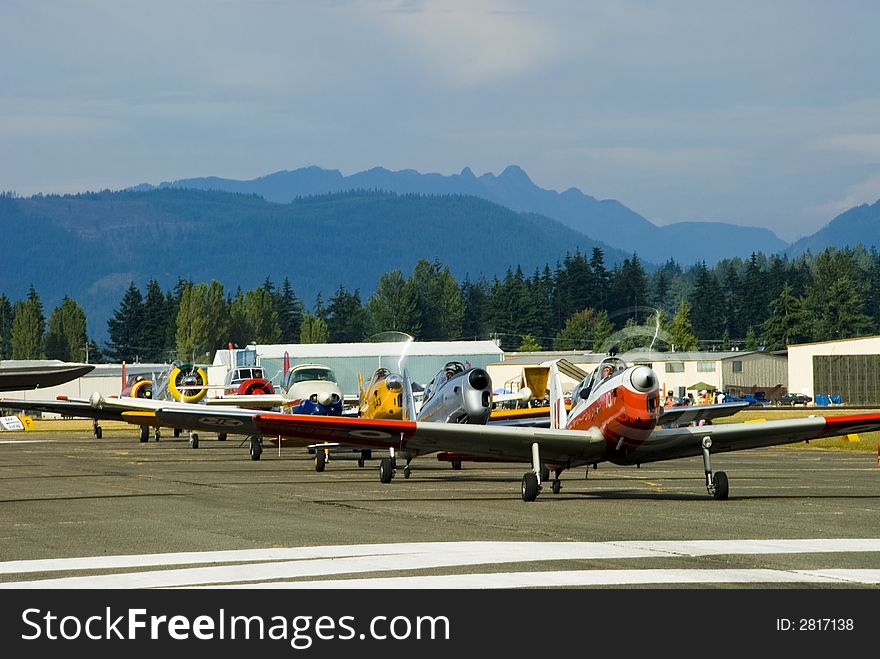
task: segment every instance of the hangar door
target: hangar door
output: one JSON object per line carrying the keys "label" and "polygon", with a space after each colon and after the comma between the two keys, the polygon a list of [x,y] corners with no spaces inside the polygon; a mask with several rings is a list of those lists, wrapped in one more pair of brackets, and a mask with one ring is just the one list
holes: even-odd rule
{"label": "hangar door", "polygon": [[880,355],[833,355],[829,356],[817,355],[813,357],[813,393],[830,395],[839,394],[844,405],[880,405]]}

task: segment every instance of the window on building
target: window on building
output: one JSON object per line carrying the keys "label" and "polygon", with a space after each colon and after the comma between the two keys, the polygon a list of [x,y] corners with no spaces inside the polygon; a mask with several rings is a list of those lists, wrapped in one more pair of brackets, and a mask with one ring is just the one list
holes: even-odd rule
{"label": "window on building", "polygon": [[714,361],[701,361],[697,362],[697,372],[716,372],[716,366]]}
{"label": "window on building", "polygon": [[743,362],[738,360],[736,360],[732,362],[732,369],[733,373],[742,373],[743,371]]}
{"label": "window on building", "polygon": [[684,362],[665,362],[665,373],[684,373]]}

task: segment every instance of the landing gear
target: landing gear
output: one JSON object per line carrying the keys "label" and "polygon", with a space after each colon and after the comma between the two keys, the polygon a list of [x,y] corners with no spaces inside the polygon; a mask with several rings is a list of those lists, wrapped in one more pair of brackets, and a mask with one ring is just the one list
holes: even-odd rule
{"label": "landing gear", "polygon": [[387,484],[392,481],[394,474],[394,462],[392,458],[384,458],[380,461],[379,470],[379,479],[381,483]]}
{"label": "landing gear", "polygon": [[560,477],[563,469],[557,468],[554,473],[554,479],[551,486],[552,491],[554,495],[558,495],[561,490],[561,484]]}
{"label": "landing gear", "polygon": [[250,446],[249,451],[252,461],[256,461],[260,460],[261,453],[263,452],[262,439],[260,436],[250,436]]}
{"label": "landing gear", "polygon": [[146,443],[149,439],[149,426],[140,426],[140,434],[139,439],[141,443]]}
{"label": "landing gear", "polygon": [[322,472],[325,470],[327,459],[327,454],[325,449],[321,448],[316,448],[315,455],[315,468],[316,472]]}
{"label": "landing gear", "polygon": [[99,424],[97,420],[93,420],[93,433],[96,439],[101,439],[102,437],[102,429]]}
{"label": "landing gear", "polygon": [[196,449],[199,447],[199,439],[198,434],[194,432],[190,432],[189,439],[189,443],[191,448]]}
{"label": "landing gear", "polygon": [[717,500],[727,500],[729,496],[729,484],[727,476],[725,472],[717,472],[713,474],[711,469],[710,450],[712,443],[710,436],[705,436],[702,440],[702,448],[706,485],[708,493]]}
{"label": "landing gear", "polygon": [[226,441],[228,436],[226,432],[221,432],[220,434],[219,432],[217,437],[218,441]]}
{"label": "landing gear", "polygon": [[160,428],[156,427],[154,431],[154,438],[157,443],[159,441],[161,437],[161,433]]}
{"label": "landing gear", "polygon": [[451,466],[453,470],[461,470],[462,468],[462,464],[461,460],[452,460],[451,462]]}
{"label": "landing gear", "polygon": [[410,465],[411,459],[408,459],[406,464],[404,468],[404,477],[405,479],[409,479],[411,475],[412,471]]}
{"label": "landing gear", "polygon": [[543,469],[540,459],[539,450],[539,444],[536,442],[531,445],[532,451],[532,471],[524,474],[522,481],[522,499],[526,502],[535,501],[541,489],[541,483],[539,475]]}

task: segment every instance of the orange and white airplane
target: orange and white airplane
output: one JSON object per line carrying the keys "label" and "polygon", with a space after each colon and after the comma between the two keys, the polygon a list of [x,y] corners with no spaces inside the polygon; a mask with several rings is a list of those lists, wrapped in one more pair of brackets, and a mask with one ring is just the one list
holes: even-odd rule
{"label": "orange and white airplane", "polygon": [[[591,375],[586,375],[572,393],[572,410],[566,410],[558,364],[551,365],[550,384],[551,419],[549,428],[496,426],[396,420],[256,413],[251,418],[254,427],[267,436],[280,435],[306,445],[321,441],[420,454],[447,451],[502,460],[532,463],[522,479],[522,500],[534,502],[542,488],[542,465],[554,470],[553,493],[561,491],[560,476],[565,469],[608,462],[620,465],[633,465],[702,455],[707,492],[717,500],[729,498],[728,476],[722,471],[712,472],[711,457],[715,453],[771,446],[854,433],[880,431],[880,414],[864,414],[694,426],[675,426],[681,415],[695,413],[685,408],[663,409],[660,404],[659,379],[652,369],[644,365],[628,366],[617,357],[608,357]],[[721,406],[706,412],[717,417],[733,413]],[[393,458],[384,458],[379,470],[393,471]]]}

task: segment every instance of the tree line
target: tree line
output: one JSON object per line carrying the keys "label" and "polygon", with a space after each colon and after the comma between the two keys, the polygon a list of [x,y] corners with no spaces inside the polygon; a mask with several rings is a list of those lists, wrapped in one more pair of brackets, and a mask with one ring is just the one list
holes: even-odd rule
{"label": "tree line", "polygon": [[552,269],[549,264],[527,276],[520,267],[508,269],[503,277],[456,280],[446,265],[422,259],[408,276],[396,269],[382,275],[368,299],[341,286],[325,301],[320,294],[308,312],[288,277],[278,287],[268,278],[255,290],[228,292],[220,282],[199,283],[183,280],[164,293],[156,279],[149,281],[143,293],[132,281],[107,324],[109,341],[100,348],[86,336],[86,317],[75,301],[66,297],[45,321],[41,300],[32,286],[27,298],[14,303],[0,294],[0,358],[56,358],[68,360],[166,362],[174,359],[210,361],[215,350],[231,344],[358,342],[380,332],[394,330],[408,333],[418,340],[496,339],[504,350],[601,350],[613,336],[620,351],[641,345],[638,327],[656,322],[663,330],[664,347],[679,350],[740,348],[776,350],[793,343],[848,338],[880,332],[880,253],[861,248],[833,249],[792,259],[755,253],[748,259],[726,259],[710,268],[703,261],[685,269],[672,260],[649,273],[635,254],[610,270],[605,265],[602,249],[570,253]]}

